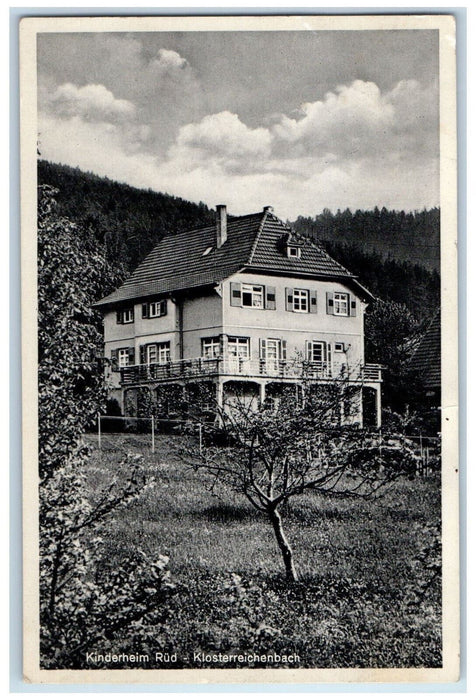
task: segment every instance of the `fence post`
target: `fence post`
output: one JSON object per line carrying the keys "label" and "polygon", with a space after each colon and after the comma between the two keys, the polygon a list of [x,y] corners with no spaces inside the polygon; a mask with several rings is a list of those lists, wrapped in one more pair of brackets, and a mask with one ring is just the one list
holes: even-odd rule
{"label": "fence post", "polygon": [[202,425],[203,424],[199,423],[199,453],[202,454]]}
{"label": "fence post", "polygon": [[101,417],[100,413],[97,414],[98,430],[98,449],[100,450],[102,449],[101,440]]}
{"label": "fence post", "polygon": [[151,449],[152,453],[155,453],[155,419],[153,414],[151,417],[151,424],[152,442]]}

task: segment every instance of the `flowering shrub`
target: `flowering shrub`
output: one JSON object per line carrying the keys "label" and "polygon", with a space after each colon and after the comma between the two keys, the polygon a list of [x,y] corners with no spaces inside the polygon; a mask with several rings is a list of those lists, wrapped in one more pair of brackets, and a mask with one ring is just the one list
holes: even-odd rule
{"label": "flowering shrub", "polygon": [[163,618],[166,610],[164,603],[171,587],[166,558],[159,556],[150,561],[141,551],[110,566],[104,560],[106,527],[113,513],[140,496],[150,483],[141,457],[128,456],[120,466],[128,475],[121,481],[115,480],[92,499],[86,485],[84,471],[89,449],[83,444],[83,432],[103,407],[105,395],[102,368],[98,358],[103,349],[97,314],[90,305],[114,281],[107,273],[108,267],[97,245],[68,220],[59,218],[55,213],[54,191],[45,185],[39,192],[38,248],[39,354],[38,386],[39,392],[40,602],[40,659],[43,668],[81,668],[85,666],[85,654],[94,644],[113,645],[121,635],[131,642]]}

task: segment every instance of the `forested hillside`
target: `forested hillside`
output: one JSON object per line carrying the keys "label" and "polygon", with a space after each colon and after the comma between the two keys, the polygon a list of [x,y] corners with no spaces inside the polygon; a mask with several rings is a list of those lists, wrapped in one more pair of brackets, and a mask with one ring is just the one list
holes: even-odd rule
{"label": "forested hillside", "polygon": [[212,223],[215,215],[204,203],[195,204],[171,195],[139,189],[69,167],[40,160],[38,164],[38,184],[47,184],[59,189],[56,198],[59,214],[81,225],[95,236],[104,246],[104,251],[108,260],[124,267],[126,271],[132,271],[165,234]]}
{"label": "forested hillside", "polygon": [[419,264],[430,270],[439,270],[440,262],[440,210],[436,208],[416,212],[390,211],[385,208],[380,209],[376,207],[370,211],[357,210],[353,214],[348,208],[334,214],[327,209],[315,217],[300,217],[291,224],[294,229],[317,240],[355,246],[362,252],[372,254],[376,252],[387,258]]}
{"label": "forested hillside", "polygon": [[362,250],[358,244],[345,245],[339,242],[320,242],[332,257],[358,276],[359,280],[379,299],[400,303],[405,305],[417,319],[427,319],[433,316],[440,303],[440,274],[435,270],[429,270],[419,265],[384,257],[376,252],[368,253]]}
{"label": "forested hillside", "polygon": [[[39,184],[47,184],[57,188],[58,213],[79,225],[83,235],[90,235],[102,245],[105,257],[115,268],[120,277],[125,277],[159,241],[163,234],[209,224],[214,221],[214,212],[203,203],[195,204],[170,195],[139,189],[72,168],[39,160],[38,169]],[[359,277],[362,283],[381,299],[405,304],[418,320],[431,317],[439,304],[439,274],[433,269],[414,264],[418,259],[417,251],[412,258],[413,263],[401,260],[395,252],[401,249],[392,244],[398,239],[400,247],[413,236],[416,241],[428,241],[427,246],[437,245],[437,232],[439,228],[439,210],[411,214],[375,210],[371,212],[356,212],[353,216],[348,210],[334,215],[326,211],[314,220],[300,217],[294,226],[314,239],[318,238],[331,255]]]}

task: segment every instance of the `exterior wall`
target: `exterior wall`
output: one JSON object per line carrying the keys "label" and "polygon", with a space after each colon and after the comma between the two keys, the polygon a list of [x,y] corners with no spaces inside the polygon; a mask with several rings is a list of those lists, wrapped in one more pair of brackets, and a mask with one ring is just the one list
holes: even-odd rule
{"label": "exterior wall", "polygon": [[[335,281],[309,280],[244,273],[238,273],[223,283],[223,332],[230,336],[243,336],[250,337],[252,359],[259,359],[259,340],[263,338],[274,338],[287,341],[287,359],[304,358],[307,340],[324,341],[331,344],[333,365],[339,366],[347,362],[349,366],[359,365],[364,361],[363,324],[365,305],[360,299],[356,298],[356,317],[331,315],[327,313],[326,292],[340,292],[349,293],[349,289],[340,282]],[[276,309],[257,309],[232,306],[230,300],[232,282],[250,283],[273,286],[276,290]],[[295,288],[317,291],[317,313],[303,313],[286,310],[286,288]],[[335,342],[343,343],[347,352],[335,352],[334,347]]]}
{"label": "exterior wall", "polygon": [[220,335],[223,331],[223,305],[221,296],[217,292],[213,292],[209,294],[185,300],[183,308],[183,336],[184,358],[190,359],[200,357],[202,353],[201,343],[200,339]]}
{"label": "exterior wall", "polygon": [[[138,303],[134,304],[134,322],[123,324],[117,323],[116,309],[106,312],[104,319],[105,356],[110,359],[113,351],[123,348],[134,347],[135,365],[140,363],[140,346],[150,343],[170,342],[172,359],[179,359],[178,348],[179,342],[177,306],[168,298],[167,303],[167,315],[156,318],[142,318],[142,304]],[[120,373],[107,370],[106,378],[112,388],[120,386]]]}
{"label": "exterior wall", "polygon": [[[223,351],[227,355],[226,338],[236,336],[250,338],[251,360],[260,360],[260,339],[277,339],[286,342],[286,358],[288,362],[306,359],[306,341],[322,341],[329,347],[333,374],[337,374],[343,366],[352,370],[364,363],[364,312],[367,305],[354,295],[356,305],[355,316],[340,316],[327,313],[326,294],[336,292],[351,293],[343,282],[282,277],[252,273],[238,273],[222,283],[217,291],[183,300],[181,315],[179,307],[171,299],[167,299],[167,315],[157,318],[142,319],[142,304],[138,303],[134,305],[134,322],[127,324],[117,324],[115,310],[105,313],[104,324],[106,357],[110,358],[113,351],[122,348],[134,348],[134,365],[141,362],[140,347],[150,343],[169,342],[172,362],[181,359],[181,350],[185,359],[199,358],[202,354],[202,338],[225,336]],[[237,282],[262,285],[275,288],[275,309],[258,309],[231,305],[231,284]],[[286,288],[296,288],[316,291],[317,313],[290,311],[286,309]],[[120,387],[120,374],[109,370],[107,378],[112,389]],[[335,343],[343,343],[345,352],[338,352],[335,348]],[[182,329],[179,328],[182,316]]]}

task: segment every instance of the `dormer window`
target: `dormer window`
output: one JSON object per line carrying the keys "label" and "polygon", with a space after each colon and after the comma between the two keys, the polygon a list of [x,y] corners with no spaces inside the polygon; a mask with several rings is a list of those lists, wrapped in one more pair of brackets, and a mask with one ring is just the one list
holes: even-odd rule
{"label": "dormer window", "polygon": [[287,254],[288,258],[300,258],[301,256],[301,248],[298,246],[292,245],[288,245],[287,248]]}

